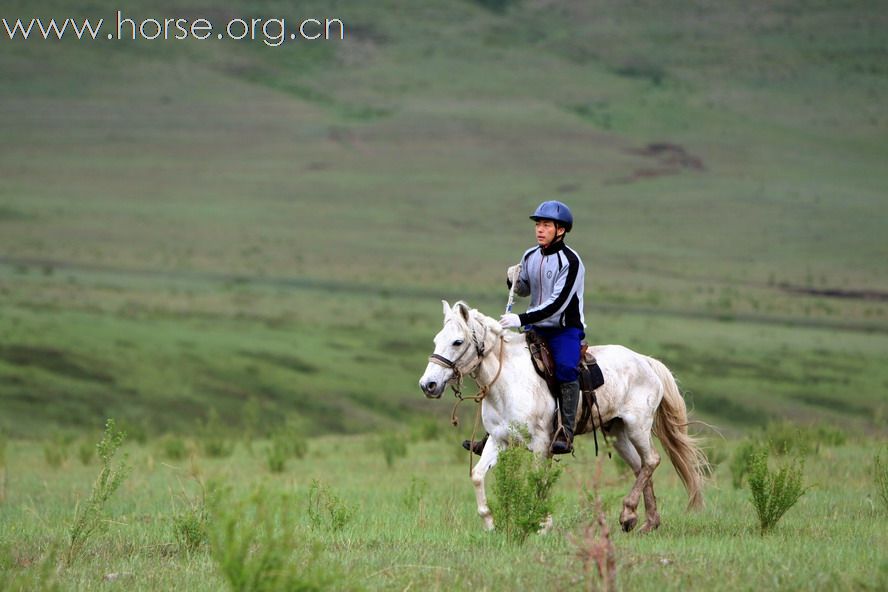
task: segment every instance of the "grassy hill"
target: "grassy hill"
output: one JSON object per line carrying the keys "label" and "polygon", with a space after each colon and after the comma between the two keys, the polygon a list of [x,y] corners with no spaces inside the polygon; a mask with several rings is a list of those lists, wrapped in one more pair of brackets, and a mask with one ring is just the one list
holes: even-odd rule
{"label": "grassy hill", "polygon": [[[415,386],[440,323],[440,298],[462,299],[494,316],[506,302],[502,273],[533,240],[526,216],[541,199],[560,198],[572,206],[578,222],[569,239],[586,260],[588,340],[620,343],[660,358],[675,371],[699,416],[731,430],[783,417],[884,431],[888,409],[888,278],[886,136],[888,129],[885,11],[876,3],[728,2],[710,6],[692,2],[515,2],[493,11],[480,2],[382,2],[230,3],[225,9],[148,2],[126,13],[133,18],[338,17],[346,24],[345,41],[303,42],[271,48],[257,41],[64,42],[0,41],[0,429],[22,435],[62,426],[99,425],[109,414],[151,431],[190,429],[215,407],[229,424],[238,426],[248,401],[258,401],[266,421],[299,414],[315,432],[362,431],[425,413],[448,414],[449,406],[425,402]],[[77,12],[62,3],[4,7],[2,17],[113,17],[118,6],[100,0]]]}

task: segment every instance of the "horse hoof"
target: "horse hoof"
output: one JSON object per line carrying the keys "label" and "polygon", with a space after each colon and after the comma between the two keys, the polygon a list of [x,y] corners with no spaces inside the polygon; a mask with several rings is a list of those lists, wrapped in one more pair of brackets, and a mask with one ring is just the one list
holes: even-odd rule
{"label": "horse hoof", "polygon": [[621,523],[622,529],[625,532],[629,532],[636,526],[637,522],[637,518],[630,518]]}
{"label": "horse hoof", "polygon": [[645,523],[639,531],[641,534],[649,533],[657,529],[659,525],[658,523]]}

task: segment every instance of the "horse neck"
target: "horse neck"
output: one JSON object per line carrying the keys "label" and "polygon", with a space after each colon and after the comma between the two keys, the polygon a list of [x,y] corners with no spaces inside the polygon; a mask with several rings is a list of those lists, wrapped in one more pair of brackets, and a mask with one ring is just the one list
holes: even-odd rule
{"label": "horse neck", "polygon": [[[506,359],[509,353],[505,349],[508,345],[503,336],[488,326],[486,329],[486,334],[483,346],[486,354],[475,373],[476,382],[481,386],[492,385],[490,395],[496,395],[496,386],[502,379],[501,365],[506,364]],[[484,324],[483,319],[478,322]]]}

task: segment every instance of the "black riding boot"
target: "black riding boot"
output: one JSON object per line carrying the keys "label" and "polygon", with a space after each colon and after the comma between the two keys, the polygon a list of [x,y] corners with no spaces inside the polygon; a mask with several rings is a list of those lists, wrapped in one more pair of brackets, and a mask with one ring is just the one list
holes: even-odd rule
{"label": "black riding boot", "polygon": [[487,441],[489,435],[485,434],[484,439],[474,442],[474,446],[472,446],[472,442],[469,440],[464,440],[462,445],[466,450],[470,450],[475,454],[480,456]]}
{"label": "black riding boot", "polygon": [[565,454],[574,452],[572,443],[574,434],[577,407],[579,400],[579,381],[572,382],[564,383],[560,384],[560,394],[559,409],[561,414],[562,424],[562,429],[558,430],[551,448],[552,454]]}

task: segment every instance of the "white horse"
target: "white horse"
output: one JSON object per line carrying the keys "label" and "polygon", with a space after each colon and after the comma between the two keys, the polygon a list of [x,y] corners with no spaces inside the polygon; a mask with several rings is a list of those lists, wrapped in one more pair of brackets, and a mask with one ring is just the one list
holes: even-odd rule
{"label": "white horse", "polygon": [[[499,451],[505,448],[516,424],[526,427],[530,436],[529,450],[547,455],[553,434],[555,403],[546,383],[536,372],[523,336],[503,329],[497,321],[459,301],[452,307],[443,300],[444,328],[434,337],[435,349],[419,384],[427,398],[440,398],[446,386],[466,375],[472,376],[482,390],[481,414],[483,425],[490,436],[477,463],[471,471],[479,513],[487,530],[495,528],[486,497],[484,476],[496,462]],[[688,435],[686,406],[671,373],[661,362],[618,345],[590,346],[606,381],[596,391],[601,420],[617,451],[637,475],[634,485],[623,501],[620,523],[624,531],[630,531],[637,523],[637,506],[643,493],[646,519],[640,531],[649,532],[660,525],[651,475],[661,461],[650,436],[652,432],[659,438],[688,493],[690,509],[703,507],[702,486],[707,462],[695,439]],[[585,433],[598,426],[599,414],[591,414],[586,425],[577,425],[576,433]]]}

